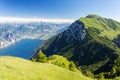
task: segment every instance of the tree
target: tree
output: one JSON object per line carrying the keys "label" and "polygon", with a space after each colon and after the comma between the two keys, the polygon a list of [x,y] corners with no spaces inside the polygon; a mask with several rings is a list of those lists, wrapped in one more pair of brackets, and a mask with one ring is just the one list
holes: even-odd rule
{"label": "tree", "polygon": [[43,62],[43,63],[47,61],[47,58],[45,54],[41,52],[43,51],[40,50],[37,56],[37,57],[36,61],[39,62]]}
{"label": "tree", "polygon": [[106,79],[104,77],[104,73],[100,73],[99,75],[99,79],[102,80]]}
{"label": "tree", "polygon": [[70,61],[69,66],[69,70],[74,71],[76,71],[76,67],[73,61]]}
{"label": "tree", "polygon": [[94,78],[94,74],[89,70],[86,70],[82,73],[85,73],[83,74],[89,77]]}
{"label": "tree", "polygon": [[116,72],[116,70],[114,66],[111,70],[111,76],[115,76]]}

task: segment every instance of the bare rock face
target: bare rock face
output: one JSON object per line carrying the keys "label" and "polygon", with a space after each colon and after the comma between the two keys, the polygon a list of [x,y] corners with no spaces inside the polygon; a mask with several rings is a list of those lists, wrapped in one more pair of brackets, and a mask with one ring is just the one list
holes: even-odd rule
{"label": "bare rock face", "polygon": [[63,35],[66,39],[66,42],[71,43],[75,41],[80,41],[84,39],[86,35],[86,31],[83,23],[78,20],[76,21],[72,24],[71,25],[64,33]]}
{"label": "bare rock face", "polygon": [[71,47],[80,42],[85,40],[86,39],[87,31],[85,28],[84,24],[79,20],[76,21],[69,26],[66,30],[55,37],[52,44],[50,45],[49,46],[49,50],[46,50],[50,53],[56,53],[60,51],[66,46]]}

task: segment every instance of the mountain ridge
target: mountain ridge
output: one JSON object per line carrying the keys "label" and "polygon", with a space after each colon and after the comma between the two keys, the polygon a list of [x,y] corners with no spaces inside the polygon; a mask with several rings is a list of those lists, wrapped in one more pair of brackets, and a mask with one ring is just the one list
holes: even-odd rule
{"label": "mountain ridge", "polygon": [[23,23],[19,23],[15,22],[17,23],[0,23],[0,48],[4,48],[10,46],[11,44],[15,44],[14,43],[23,39],[34,39],[45,40],[54,35],[64,30],[70,23],[59,23],[43,22],[35,22]]}
{"label": "mountain ridge", "polygon": [[[114,61],[118,58],[120,51],[120,50],[117,44],[114,42],[117,37],[120,33],[120,23],[114,20],[101,17],[97,15],[89,15],[84,18],[83,17],[71,24],[66,30],[59,34],[48,40],[42,48],[40,48],[44,53],[48,55],[57,54],[67,57],[70,60],[74,61],[79,68],[80,66],[82,70],[88,69],[89,70],[96,75],[101,73],[104,72],[105,72],[104,76],[109,78],[109,74],[112,69],[115,63]],[[99,63],[99,65],[96,64]],[[90,67],[93,66],[92,68]],[[110,66],[111,64],[112,66]],[[119,74],[119,71],[118,72]]]}

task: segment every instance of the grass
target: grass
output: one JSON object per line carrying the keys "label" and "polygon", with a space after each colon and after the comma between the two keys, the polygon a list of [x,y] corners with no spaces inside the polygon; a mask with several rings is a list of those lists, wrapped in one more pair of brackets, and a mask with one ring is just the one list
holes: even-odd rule
{"label": "grass", "polygon": [[19,58],[6,56],[7,57],[2,57],[1,55],[0,60],[0,80],[93,80],[89,78],[82,75],[82,73],[78,72],[73,72],[63,68],[57,66],[49,63],[45,63],[33,62],[32,61]]}
{"label": "grass", "polygon": [[[76,41],[75,43],[74,38],[75,37],[71,37],[69,38],[73,39],[73,42],[69,43],[66,41],[67,36],[65,32],[62,33],[49,40],[46,43],[42,48],[44,53],[47,54],[54,54],[54,51],[55,50],[57,49],[58,51],[55,52],[57,54],[59,54],[63,56],[67,57],[68,60],[71,60],[75,62],[77,66],[77,67],[81,67],[81,71],[85,72],[84,74],[86,74],[86,72],[84,71],[90,71],[96,75],[101,73],[105,73],[105,78],[110,77],[107,77],[111,75],[108,74],[113,72],[111,72],[112,69],[113,64],[117,64],[113,62],[120,55],[118,55],[120,52],[120,48],[118,44],[120,43],[119,40],[118,34],[120,34],[120,23],[114,20],[109,19],[105,18],[95,15],[90,15],[84,18],[81,18],[79,19],[84,25],[81,24],[85,29],[83,29],[83,33],[85,31],[87,35],[86,35],[85,39],[84,39],[80,41]],[[79,25],[74,25],[74,29],[75,28]],[[110,64],[112,65],[112,66],[107,65]],[[58,45],[60,46],[56,46],[56,44]],[[76,36],[75,34],[74,36]],[[47,48],[46,46],[47,44]],[[45,45],[45,49],[44,47]],[[106,76],[107,74],[108,76]],[[69,29],[68,30],[69,32]],[[58,38],[60,39],[57,39]]]}
{"label": "grass", "polygon": [[[65,58],[63,56],[53,55],[51,56],[49,56],[49,61],[48,59],[47,63],[55,64],[62,67],[68,69],[69,67],[69,61]],[[64,64],[64,66],[61,65]],[[57,63],[58,64],[56,64],[56,63]]]}
{"label": "grass", "polygon": [[100,17],[99,18],[95,19],[97,18],[80,18],[81,21],[85,24],[86,28],[91,28],[89,27],[94,28],[95,28],[101,32],[99,35],[96,36],[102,36],[102,37],[106,36],[107,37],[111,40],[116,37],[117,37],[118,34],[120,34],[120,23],[118,23],[118,22],[113,20]]}

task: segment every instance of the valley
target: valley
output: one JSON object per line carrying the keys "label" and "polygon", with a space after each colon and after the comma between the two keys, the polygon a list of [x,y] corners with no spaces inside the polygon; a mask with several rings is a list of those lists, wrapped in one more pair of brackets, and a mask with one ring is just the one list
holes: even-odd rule
{"label": "valley", "polygon": [[8,22],[8,23],[6,22],[0,23],[0,48],[4,48],[20,40],[25,39],[33,39],[46,40],[52,36],[56,34],[61,32],[62,31],[67,27],[68,27],[70,23],[63,22],[63,23],[47,22],[40,21],[40,22],[33,21],[31,22]]}
{"label": "valley", "polygon": [[12,23],[6,22],[0,23],[0,56],[14,56],[23,58],[28,59],[30,59],[31,56],[34,52],[36,48],[46,40],[51,37],[61,32],[67,28],[70,23],[68,22],[69,23],[64,22],[60,23],[50,22],[46,22],[40,21],[42,22],[31,21],[33,22],[20,22],[14,23],[16,22],[10,22]]}

